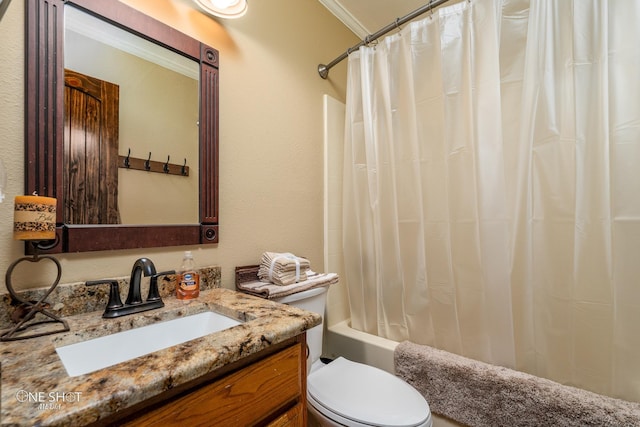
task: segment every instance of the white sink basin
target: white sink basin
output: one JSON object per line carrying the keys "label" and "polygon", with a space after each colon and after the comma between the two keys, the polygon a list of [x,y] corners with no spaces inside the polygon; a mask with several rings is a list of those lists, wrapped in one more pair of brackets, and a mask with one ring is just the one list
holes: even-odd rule
{"label": "white sink basin", "polygon": [[214,312],[205,312],[154,324],[56,348],[58,354],[69,376],[76,376],[88,373],[192,340],[216,332],[235,326],[242,322]]}

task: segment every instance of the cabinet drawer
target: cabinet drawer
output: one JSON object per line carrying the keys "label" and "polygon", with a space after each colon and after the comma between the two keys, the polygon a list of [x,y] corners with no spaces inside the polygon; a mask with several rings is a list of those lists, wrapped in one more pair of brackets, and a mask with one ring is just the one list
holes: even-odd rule
{"label": "cabinet drawer", "polygon": [[242,369],[176,398],[165,405],[140,416],[126,425],[133,426],[182,426],[213,425],[246,426],[251,425],[274,416],[279,410],[283,411],[297,403],[303,402],[304,379],[301,368],[304,364],[302,346],[298,343]]}

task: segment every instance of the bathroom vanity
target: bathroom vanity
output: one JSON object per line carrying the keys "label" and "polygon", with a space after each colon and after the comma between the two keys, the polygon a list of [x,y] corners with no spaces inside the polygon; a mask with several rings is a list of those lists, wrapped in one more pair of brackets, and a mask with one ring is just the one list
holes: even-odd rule
{"label": "bathroom vanity", "polygon": [[[170,298],[165,299],[165,308],[113,319],[103,319],[100,311],[66,317],[71,328],[70,332],[11,342],[1,342],[2,364],[2,423],[12,425],[124,425],[139,426],[164,425],[191,425],[195,424],[301,426],[306,424],[306,330],[321,323],[320,315],[226,289],[211,289],[202,292],[199,299],[189,304]],[[223,330],[83,375],[69,376],[57,353],[56,348],[198,313],[211,311],[231,317],[243,323]]]}
{"label": "bathroom vanity", "polygon": [[306,426],[306,396],[304,362],[304,335],[300,335],[296,339],[283,343],[286,347],[273,353],[269,351],[260,352],[242,363],[243,367],[210,382],[188,389],[176,397],[172,397],[175,393],[166,392],[159,396],[161,403],[152,407],[144,401],[141,408],[134,408],[133,415],[117,425],[137,426],[172,425],[181,426],[186,424],[207,425],[213,421],[228,425],[254,425],[258,423],[271,426]]}

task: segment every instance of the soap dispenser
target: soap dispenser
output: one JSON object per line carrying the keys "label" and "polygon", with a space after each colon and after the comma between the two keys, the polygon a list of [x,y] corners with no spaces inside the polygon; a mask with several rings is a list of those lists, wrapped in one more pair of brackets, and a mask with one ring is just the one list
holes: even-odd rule
{"label": "soap dispenser", "polygon": [[176,286],[176,295],[177,299],[184,300],[185,302],[196,298],[199,296],[200,288],[200,278],[198,273],[195,268],[195,263],[191,251],[185,251],[181,267],[178,271],[178,280]]}

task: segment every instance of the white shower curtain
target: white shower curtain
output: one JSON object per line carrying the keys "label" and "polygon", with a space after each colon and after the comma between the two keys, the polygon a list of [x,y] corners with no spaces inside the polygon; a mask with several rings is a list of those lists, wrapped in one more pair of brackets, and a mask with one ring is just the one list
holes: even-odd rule
{"label": "white shower curtain", "polygon": [[352,327],[399,341],[407,339],[484,361],[512,367],[568,384],[631,400],[640,400],[640,315],[640,46],[640,2],[633,0],[472,0],[446,7],[370,47],[364,47],[349,56],[345,145],[343,243]]}

